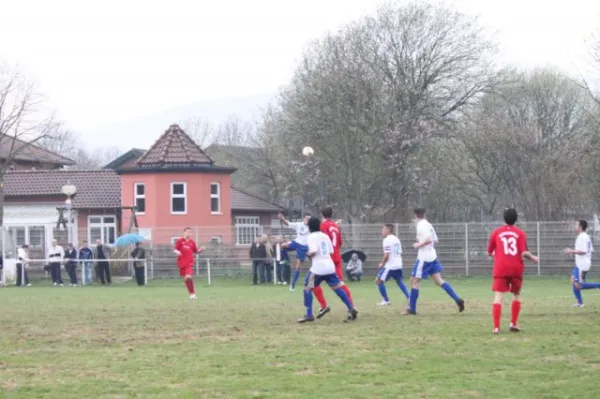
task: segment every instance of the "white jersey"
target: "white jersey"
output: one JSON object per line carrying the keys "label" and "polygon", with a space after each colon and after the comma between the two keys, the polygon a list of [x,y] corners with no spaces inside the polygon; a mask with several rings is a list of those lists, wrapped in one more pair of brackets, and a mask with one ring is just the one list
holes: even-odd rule
{"label": "white jersey", "polygon": [[593,249],[592,240],[586,232],[581,232],[578,236],[575,243],[575,250],[585,252],[584,255],[575,254],[575,263],[580,271],[589,271],[591,266],[591,260]]}
{"label": "white jersey", "polygon": [[324,275],[335,274],[335,266],[331,257],[334,251],[332,242],[327,235],[319,231],[319,232],[310,233],[308,237],[308,243],[309,253],[316,252],[316,253],[312,258],[312,262],[310,272],[316,275]]}
{"label": "white jersey", "polygon": [[310,233],[310,232],[307,225],[302,222],[295,222],[293,223],[289,223],[289,225],[288,226],[296,231],[296,237],[294,241],[301,245],[307,246],[308,244],[308,237]]}
{"label": "white jersey", "polygon": [[402,247],[400,241],[395,235],[391,234],[384,238],[383,243],[383,250],[384,254],[389,254],[388,259],[384,267],[390,270],[397,270],[403,268],[402,257]]}
{"label": "white jersey", "polygon": [[417,240],[419,243],[423,242],[429,238],[431,238],[431,243],[418,249],[418,260],[425,262],[434,262],[437,258],[437,254],[434,245],[438,242],[438,238],[436,233],[432,225],[427,221],[427,220],[423,219],[418,222],[417,227]]}

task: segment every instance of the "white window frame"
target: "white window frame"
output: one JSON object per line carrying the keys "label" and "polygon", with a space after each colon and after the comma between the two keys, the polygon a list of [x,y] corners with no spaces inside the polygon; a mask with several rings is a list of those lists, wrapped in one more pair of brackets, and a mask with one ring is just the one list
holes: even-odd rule
{"label": "white window frame", "polygon": [[[7,232],[10,232],[11,238],[12,243],[14,243],[15,247],[19,247],[24,244],[29,244],[30,248],[39,249],[43,249],[45,246],[45,235],[46,233],[44,225],[6,225],[5,228]],[[43,231],[42,234],[42,239],[38,245],[33,245],[31,242],[31,228],[35,227],[41,227]],[[23,228],[23,234],[24,242],[20,244],[18,242],[16,229],[20,229]]]}
{"label": "white window frame", "polygon": [[[257,236],[262,235],[262,227],[260,223],[260,216],[234,216],[234,224],[236,235],[235,239],[236,241],[236,246],[249,246],[253,244]],[[251,231],[247,233],[244,229],[256,229],[256,231]],[[245,242],[245,240],[240,240],[241,238],[245,239],[245,238],[249,237],[250,242]]]}
{"label": "white window frame", "polygon": [[[87,234],[87,240],[90,245],[95,245],[95,239],[93,242],[92,239],[91,232],[92,228],[100,228],[101,233],[100,238],[102,243],[109,244],[114,244],[114,242],[107,242],[107,237],[105,237],[105,229],[110,228],[114,228],[114,235],[115,241],[118,235],[117,224],[117,219],[116,215],[108,214],[103,215],[88,215]],[[91,223],[92,218],[100,218],[102,222],[96,223]],[[105,222],[105,218],[112,217],[114,222],[110,223]]]}
{"label": "white window frame", "polygon": [[211,237],[211,242],[215,244],[221,244],[222,242],[222,237],[220,236],[215,236]]}
{"label": "white window frame", "polygon": [[174,236],[172,237],[171,238],[171,245],[174,246],[177,241],[182,237],[178,236]]}
{"label": "white window frame", "polygon": [[[146,213],[147,202],[146,201],[146,192],[145,188],[146,184],[144,183],[134,183],[134,205],[137,208],[137,200],[139,199],[143,199],[144,201],[144,211],[139,213],[138,209],[136,209],[136,214],[139,215],[145,215]],[[143,186],[144,188],[144,194],[139,195],[137,190],[138,186]]]}
{"label": "white window frame", "polygon": [[[211,214],[214,215],[222,215],[221,208],[221,200],[220,193],[221,195],[220,183],[216,182],[212,182],[211,184],[210,182],[210,206]],[[218,202],[218,209],[217,211],[213,211],[212,206],[212,200],[217,198]],[[218,187],[217,188],[217,194],[213,194],[212,191],[212,187],[214,186]]]}
{"label": "white window frame", "polygon": [[[187,213],[187,183],[185,182],[171,182],[170,189],[170,206],[171,214],[174,215],[186,215]],[[173,208],[173,199],[175,199],[176,198],[183,198],[184,200],[184,211],[174,211]],[[175,184],[176,185],[183,185],[183,194],[175,194],[173,193]]]}

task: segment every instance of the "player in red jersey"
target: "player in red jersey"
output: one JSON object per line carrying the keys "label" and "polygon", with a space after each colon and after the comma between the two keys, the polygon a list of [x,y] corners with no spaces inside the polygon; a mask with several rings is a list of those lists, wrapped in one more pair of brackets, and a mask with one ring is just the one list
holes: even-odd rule
{"label": "player in red jersey", "polygon": [[177,256],[177,261],[181,277],[184,277],[184,281],[189,293],[191,299],[196,299],[194,284],[192,278],[194,263],[196,254],[200,254],[204,248],[199,249],[194,241],[191,237],[192,233],[191,228],[185,227],[183,237],[177,240],[174,246],[174,251]]}
{"label": "player in red jersey", "polygon": [[[336,273],[339,279],[343,282],[344,278],[341,253],[340,250],[342,246],[342,236],[339,224],[331,219],[333,215],[333,209],[330,207],[326,207],[321,212],[324,219],[321,224],[320,230],[329,237],[333,244],[334,252],[331,257],[335,265]],[[353,299],[350,291],[347,285],[341,286],[353,305]]]}
{"label": "player in red jersey", "polygon": [[494,293],[493,314],[494,334],[499,334],[503,295],[510,291],[514,297],[511,306],[511,321],[509,331],[514,332],[519,332],[518,319],[521,308],[520,295],[524,271],[524,258],[537,263],[539,259],[528,251],[526,233],[514,226],[518,218],[518,214],[515,208],[507,208],[504,212],[505,225],[494,230],[490,237],[487,254],[494,259],[493,276],[493,284],[492,289]]}

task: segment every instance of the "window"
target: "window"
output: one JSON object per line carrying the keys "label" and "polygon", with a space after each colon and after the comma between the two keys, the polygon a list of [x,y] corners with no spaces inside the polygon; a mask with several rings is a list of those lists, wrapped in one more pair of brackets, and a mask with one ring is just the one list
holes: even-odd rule
{"label": "window", "polygon": [[215,236],[211,238],[211,242],[214,244],[219,244],[223,241],[222,240],[221,236]]}
{"label": "window", "polygon": [[171,183],[171,214],[186,214],[186,183]]}
{"label": "window", "polygon": [[214,214],[220,214],[221,210],[220,205],[220,184],[218,183],[211,183],[210,187],[211,191],[210,193],[211,205],[211,213]]}
{"label": "window", "polygon": [[145,214],[146,203],[145,188],[145,184],[139,183],[135,183],[134,186],[134,203],[136,207],[136,210],[138,214]]}
{"label": "window", "polygon": [[174,245],[175,245],[175,244],[180,237],[171,237],[171,244]]}
{"label": "window", "polygon": [[252,216],[236,216],[235,219],[236,241],[236,245],[250,245],[255,242],[256,237],[262,234],[261,233],[260,218]]}
{"label": "window", "polygon": [[116,224],[116,216],[90,216],[88,226],[88,241],[91,245],[95,245],[96,241],[99,240],[104,243],[112,244],[115,242],[117,229]]}
{"label": "window", "polygon": [[43,248],[44,246],[45,229],[44,226],[12,226],[8,228],[10,245],[15,247],[20,246],[27,244],[32,248]]}

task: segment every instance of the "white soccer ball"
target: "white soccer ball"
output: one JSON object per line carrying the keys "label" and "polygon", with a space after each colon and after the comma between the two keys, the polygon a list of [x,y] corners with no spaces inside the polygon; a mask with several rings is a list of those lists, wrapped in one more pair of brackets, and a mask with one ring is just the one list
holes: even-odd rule
{"label": "white soccer ball", "polygon": [[309,157],[307,156],[312,156],[314,153],[314,151],[312,147],[311,147],[308,146],[303,148],[302,153],[303,155]]}

